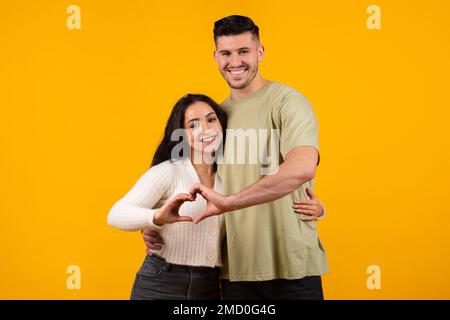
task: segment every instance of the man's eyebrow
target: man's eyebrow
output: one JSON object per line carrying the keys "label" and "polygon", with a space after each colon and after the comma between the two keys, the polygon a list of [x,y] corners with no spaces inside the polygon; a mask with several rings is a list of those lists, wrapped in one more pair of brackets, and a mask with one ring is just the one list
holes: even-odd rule
{"label": "man's eyebrow", "polygon": [[[236,50],[237,51],[246,50],[250,50],[250,47],[242,47]],[[230,52],[230,50],[220,50],[219,53],[226,53]]]}

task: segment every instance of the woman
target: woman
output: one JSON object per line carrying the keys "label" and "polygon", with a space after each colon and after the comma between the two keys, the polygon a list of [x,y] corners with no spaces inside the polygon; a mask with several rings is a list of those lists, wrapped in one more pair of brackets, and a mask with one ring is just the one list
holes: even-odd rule
{"label": "woman", "polygon": [[[200,183],[222,193],[222,184],[216,173],[215,158],[220,154],[227,122],[226,115],[214,101],[207,96],[196,94],[188,94],[180,99],[174,106],[166,126],[164,136],[154,156],[151,168],[139,179],[130,191],[111,208],[108,217],[108,224],[117,228],[128,231],[147,230],[157,230],[164,241],[164,246],[159,247],[155,245],[152,255],[147,255],[135,279],[130,299],[220,299],[219,269],[222,265],[221,254],[221,243],[225,234],[225,229],[222,215],[208,218],[197,225],[191,222],[193,217],[206,209],[206,202],[199,194],[196,199],[187,193],[193,184]],[[301,201],[308,204],[313,213],[308,214],[314,218],[322,214],[324,207],[317,201]],[[301,204],[295,203],[294,212],[303,213]],[[173,137],[177,135],[182,138],[181,143]]]}

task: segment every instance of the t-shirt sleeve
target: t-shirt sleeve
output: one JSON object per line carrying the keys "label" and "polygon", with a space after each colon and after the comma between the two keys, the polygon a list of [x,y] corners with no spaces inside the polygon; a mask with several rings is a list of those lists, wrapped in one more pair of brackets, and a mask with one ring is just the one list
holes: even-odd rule
{"label": "t-shirt sleeve", "polygon": [[308,100],[300,92],[292,92],[283,97],[277,110],[278,129],[280,130],[280,152],[284,159],[288,152],[295,147],[306,146],[310,146],[316,148],[319,152],[318,133],[318,123],[312,108]]}

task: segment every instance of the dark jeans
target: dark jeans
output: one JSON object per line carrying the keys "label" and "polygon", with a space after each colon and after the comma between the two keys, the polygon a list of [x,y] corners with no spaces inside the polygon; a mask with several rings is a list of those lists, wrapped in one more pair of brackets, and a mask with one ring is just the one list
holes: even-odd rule
{"label": "dark jeans", "polygon": [[220,291],[219,268],[186,266],[167,263],[162,257],[154,255],[146,257],[143,264],[137,273],[131,293],[131,300],[207,300],[220,299]]}
{"label": "dark jeans", "polygon": [[231,282],[225,278],[221,280],[223,300],[228,300],[324,300],[321,278],[320,276],[309,276],[301,279],[290,280],[282,279],[278,279],[266,281],[245,281]]}

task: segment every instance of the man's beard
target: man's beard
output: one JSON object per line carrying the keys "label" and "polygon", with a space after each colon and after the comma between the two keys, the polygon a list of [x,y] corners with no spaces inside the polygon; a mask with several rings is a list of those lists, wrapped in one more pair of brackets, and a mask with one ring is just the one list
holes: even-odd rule
{"label": "man's beard", "polygon": [[[250,84],[256,76],[258,72],[258,66],[256,66],[255,71],[249,75],[248,79],[242,84],[238,86],[233,85],[230,80],[229,80],[225,77],[224,77],[230,88],[239,90],[240,89],[244,89],[250,85]],[[225,71],[226,74],[229,71]],[[250,72],[250,70],[252,69],[248,68]]]}

